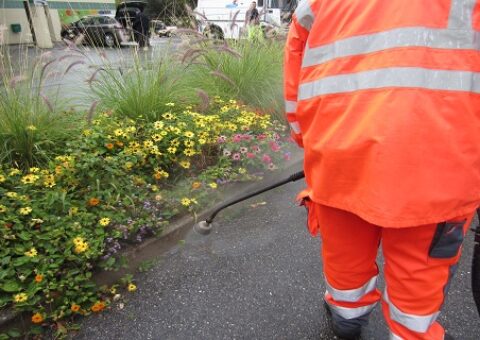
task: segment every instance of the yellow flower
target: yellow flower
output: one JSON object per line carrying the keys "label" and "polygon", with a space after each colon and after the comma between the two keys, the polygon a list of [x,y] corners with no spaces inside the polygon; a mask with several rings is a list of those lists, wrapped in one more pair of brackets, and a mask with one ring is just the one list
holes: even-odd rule
{"label": "yellow flower", "polygon": [[162,155],[162,154],[159,150],[158,146],[154,145],[150,150],[150,153],[154,155]]}
{"label": "yellow flower", "polygon": [[190,162],[188,161],[182,161],[178,164],[180,164],[180,166],[186,169],[190,168]]}
{"label": "yellow flower", "polygon": [[36,173],[40,171],[41,170],[37,167],[31,167],[29,170],[30,173]]}
{"label": "yellow flower", "polygon": [[118,136],[122,136],[124,135],[124,131],[121,129],[118,129],[114,130],[114,132],[115,136],[120,137]]}
{"label": "yellow flower", "polygon": [[0,213],[3,213],[7,211],[7,207],[3,205],[0,205]]}
{"label": "yellow flower", "polygon": [[138,142],[134,141],[133,141],[129,143],[129,147],[133,149],[138,148],[142,147],[141,146]]}
{"label": "yellow flower", "polygon": [[195,155],[196,151],[195,153],[195,150],[191,149],[186,149],[185,148],[184,153],[187,156],[191,156]]}
{"label": "yellow flower", "polygon": [[200,182],[193,182],[192,185],[192,189],[197,189],[201,187],[202,185],[202,183]]}
{"label": "yellow flower", "polygon": [[133,292],[136,291],[137,288],[135,284],[131,283],[128,285],[128,290],[129,292]]}
{"label": "yellow flower", "polygon": [[165,106],[172,107],[176,105],[172,102],[168,102],[170,103],[166,103]]}
{"label": "yellow flower", "polygon": [[168,134],[168,132],[164,130],[159,133],[163,136],[167,136]]}
{"label": "yellow flower", "polygon": [[124,168],[128,170],[130,170],[133,166],[134,164],[131,162],[127,162],[124,164]]}
{"label": "yellow flower", "polygon": [[148,149],[149,148],[153,147],[153,142],[149,140],[148,141],[144,141],[143,144],[144,147]]}
{"label": "yellow flower", "polygon": [[159,134],[155,134],[151,136],[152,140],[155,140],[153,141],[158,142],[162,140],[163,138],[163,136]]}
{"label": "yellow flower", "polygon": [[13,296],[15,297],[13,298],[16,303],[21,303],[27,301],[28,297],[28,295],[24,293],[20,293]]}
{"label": "yellow flower", "polygon": [[198,140],[199,144],[203,145],[206,144],[206,139],[202,138],[199,138]]}
{"label": "yellow flower", "polygon": [[238,171],[240,174],[244,174],[248,171],[244,168],[239,168]]}
{"label": "yellow flower", "polygon": [[86,129],[86,130],[83,131],[84,136],[88,136],[87,137],[91,135],[92,134],[91,130]]}
{"label": "yellow flower", "polygon": [[31,213],[32,212],[32,208],[30,207],[24,207],[19,209],[19,213],[22,215],[27,215]]}
{"label": "yellow flower", "polygon": [[190,138],[194,137],[194,133],[190,131],[186,131],[184,134],[185,137]]}
{"label": "yellow flower", "polygon": [[101,220],[100,218],[99,224],[102,226],[108,226],[110,223],[110,218],[102,218]]}
{"label": "yellow flower", "polygon": [[219,186],[214,182],[211,182],[209,185],[211,188],[215,189]]}
{"label": "yellow flower", "polygon": [[191,204],[191,200],[187,198],[182,198],[181,200],[181,204],[185,206],[189,206]]}
{"label": "yellow flower", "polygon": [[29,174],[25,176],[21,178],[21,180],[23,184],[32,184],[36,182],[39,178],[39,176],[33,174]]}
{"label": "yellow flower", "polygon": [[55,173],[58,175],[62,174],[63,170],[62,166],[59,165],[55,167]]}
{"label": "yellow flower", "polygon": [[55,180],[53,175],[47,175],[44,180],[44,186],[50,188],[56,185]]}
{"label": "yellow flower", "polygon": [[35,313],[32,317],[31,320],[33,323],[38,324],[44,321],[44,320],[43,316],[39,313]]}
{"label": "yellow flower", "polygon": [[0,183],[2,183],[6,180],[5,176],[0,174]]}
{"label": "yellow flower", "polygon": [[19,170],[14,168],[12,168],[8,174],[8,176],[13,176],[23,173]]}
{"label": "yellow flower", "polygon": [[34,257],[38,255],[38,253],[36,249],[32,247],[29,251],[28,251],[23,254],[28,257]]}
{"label": "yellow flower", "polygon": [[69,210],[69,214],[71,215],[75,215],[77,214],[79,210],[78,207],[71,207]]}
{"label": "yellow flower", "polygon": [[171,120],[175,117],[169,112],[168,112],[164,114],[163,113],[162,117],[167,120]]}
{"label": "yellow flower", "polygon": [[129,127],[125,130],[129,133],[133,133],[136,132],[136,127],[132,126]]}
{"label": "yellow flower", "polygon": [[18,196],[18,194],[14,192],[8,192],[4,195],[10,198],[17,198]]}
{"label": "yellow flower", "polygon": [[159,130],[163,128],[164,127],[164,123],[160,121],[156,121],[155,123],[154,121],[154,128],[157,130]]}
{"label": "yellow flower", "polygon": [[172,140],[170,143],[170,145],[174,147],[178,147],[180,145],[180,141],[179,141],[175,139],[176,140]]}
{"label": "yellow flower", "polygon": [[75,245],[75,247],[74,252],[78,254],[84,252],[88,249],[88,244],[87,242],[83,242]]}
{"label": "yellow flower", "polygon": [[75,237],[73,240],[74,245],[78,245],[84,243],[84,239],[83,238],[78,236],[79,237]]}
{"label": "yellow flower", "polygon": [[184,145],[188,148],[190,148],[194,146],[195,144],[195,142],[191,140],[186,140],[185,142],[184,140]]}
{"label": "yellow flower", "polygon": [[169,147],[168,149],[167,147],[167,152],[173,154],[178,150],[174,147]]}
{"label": "yellow flower", "polygon": [[25,128],[29,131],[35,131],[37,130],[36,126],[32,125],[30,125]]}

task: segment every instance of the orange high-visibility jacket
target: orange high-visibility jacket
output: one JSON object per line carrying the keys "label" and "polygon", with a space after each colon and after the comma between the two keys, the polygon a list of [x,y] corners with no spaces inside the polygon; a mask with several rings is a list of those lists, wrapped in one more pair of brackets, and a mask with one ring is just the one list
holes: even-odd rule
{"label": "orange high-visibility jacket", "polygon": [[480,0],[301,0],[294,14],[286,45],[285,66],[285,87],[286,111],[294,139],[304,147],[306,178],[310,197],[314,202],[349,211],[372,223],[387,227],[405,227],[440,222],[471,212],[480,205]]}

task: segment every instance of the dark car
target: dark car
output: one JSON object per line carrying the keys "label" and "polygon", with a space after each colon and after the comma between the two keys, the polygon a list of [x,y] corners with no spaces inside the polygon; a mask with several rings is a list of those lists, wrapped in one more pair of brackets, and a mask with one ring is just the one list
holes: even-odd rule
{"label": "dark car", "polygon": [[71,24],[62,30],[61,34],[64,39],[74,40],[82,33],[84,37],[84,42],[94,45],[99,46],[112,47],[119,46],[129,40],[129,35],[123,26],[114,18],[107,16],[87,16]]}

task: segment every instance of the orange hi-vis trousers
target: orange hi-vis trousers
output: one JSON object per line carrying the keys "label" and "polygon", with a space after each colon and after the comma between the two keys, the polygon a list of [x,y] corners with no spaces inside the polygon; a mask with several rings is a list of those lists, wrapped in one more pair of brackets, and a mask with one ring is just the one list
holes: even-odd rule
{"label": "orange hi-vis trousers", "polygon": [[[444,338],[444,329],[436,320],[445,300],[450,281],[454,275],[461,252],[461,247],[465,233],[472,220],[474,212],[442,223],[404,228],[389,228],[373,225],[353,214],[345,211],[317,204],[309,201],[307,205],[309,212],[309,226],[311,231],[318,227],[321,235],[322,243],[322,253],[327,290],[325,300],[332,313],[332,320],[336,326],[348,330],[368,323],[368,316],[378,302],[381,301],[384,316],[389,326],[391,339],[420,339],[439,340]],[[381,242],[385,263],[384,267],[386,286],[383,298],[375,285],[379,271],[376,263],[377,251]]]}

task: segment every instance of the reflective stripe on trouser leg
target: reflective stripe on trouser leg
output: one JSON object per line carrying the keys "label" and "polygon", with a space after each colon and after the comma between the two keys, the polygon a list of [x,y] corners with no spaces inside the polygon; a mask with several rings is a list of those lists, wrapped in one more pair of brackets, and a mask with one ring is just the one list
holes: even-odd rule
{"label": "reflective stripe on trouser leg", "polygon": [[440,312],[436,312],[431,314],[425,315],[418,315],[406,313],[403,312],[392,303],[388,298],[387,289],[385,289],[384,298],[385,301],[388,305],[391,319],[402,325],[407,328],[413,331],[421,333],[425,333],[436,320]]}
{"label": "reflective stripe on trouser leg", "polygon": [[376,287],[377,277],[379,276],[374,276],[366,283],[362,286],[356,289],[344,290],[336,289],[330,285],[326,277],[325,278],[326,285],[327,287],[327,291],[332,297],[335,301],[352,302],[357,302],[361,299],[367,294],[374,290]]}

